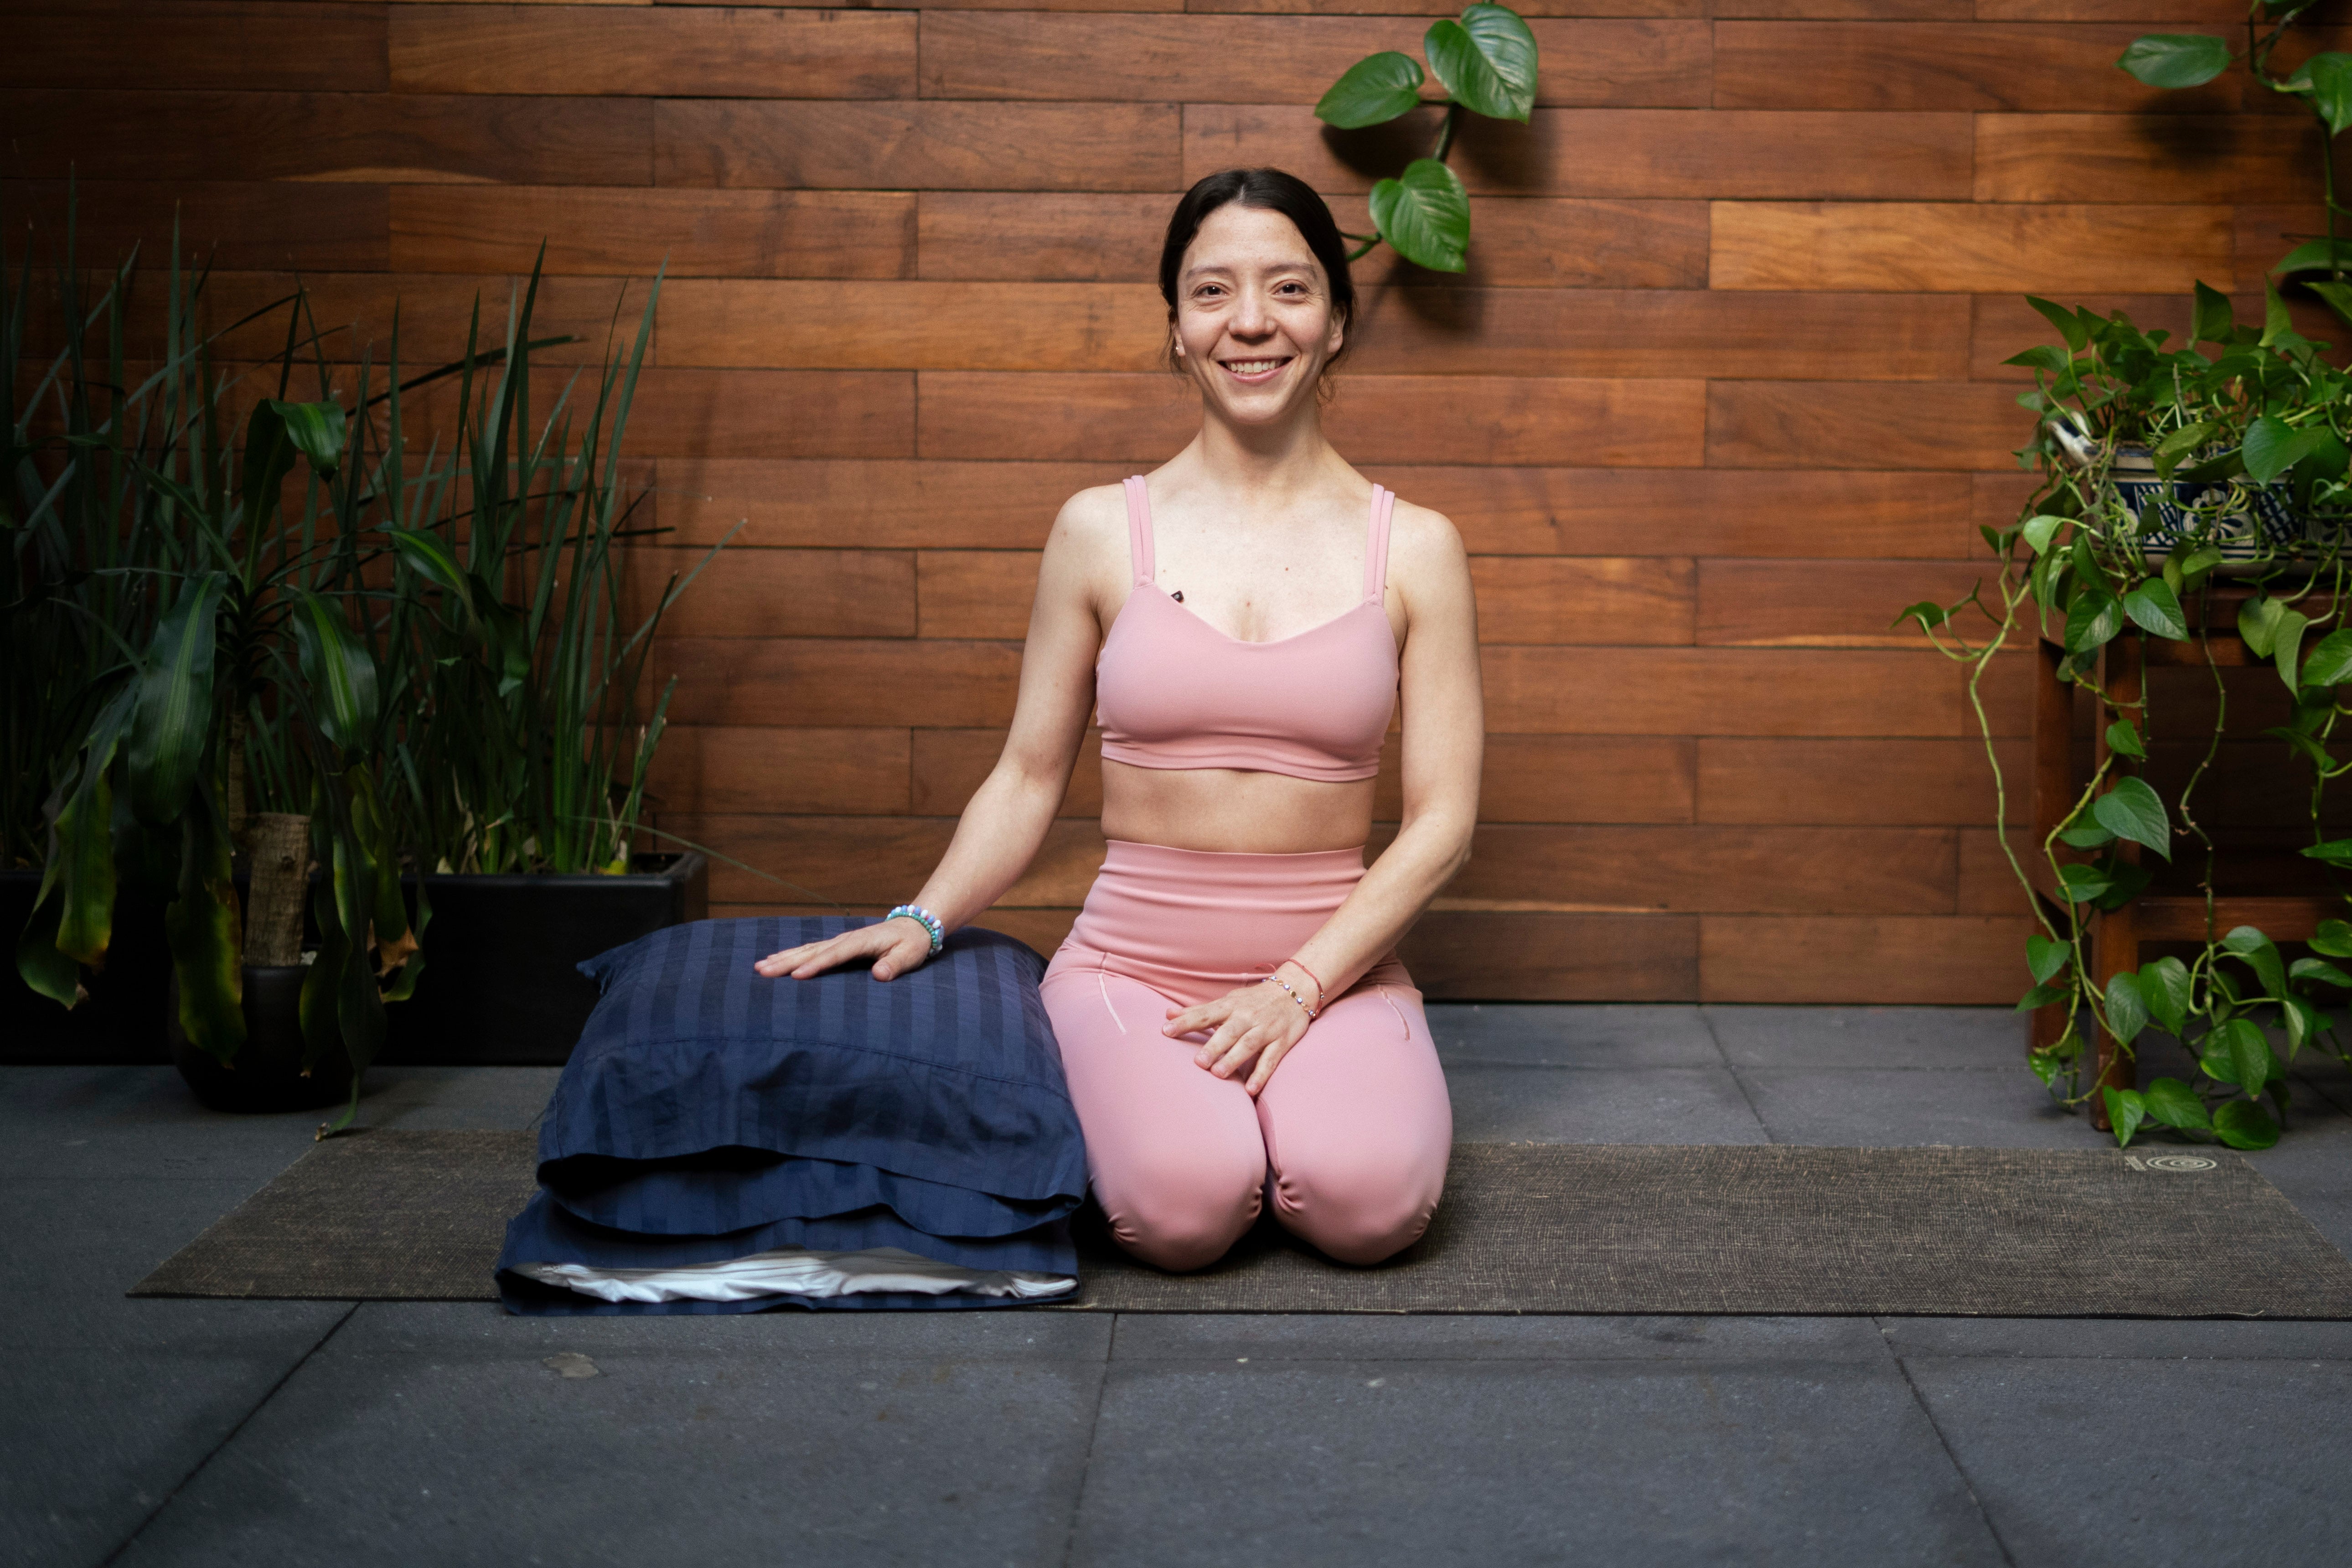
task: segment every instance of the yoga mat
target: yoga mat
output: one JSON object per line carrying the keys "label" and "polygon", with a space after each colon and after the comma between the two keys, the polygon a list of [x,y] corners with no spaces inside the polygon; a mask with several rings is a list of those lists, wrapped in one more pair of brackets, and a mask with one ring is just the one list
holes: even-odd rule
{"label": "yoga mat", "polygon": [[[1087,1225],[1080,1298],[1055,1309],[1138,1311],[2077,1316],[2352,1318],[2352,1266],[2252,1166],[2227,1150],[2166,1144],[2130,1150],[1465,1144],[1454,1148],[1444,1200],[1428,1236],[1397,1258],[1371,1269],[1334,1265],[1263,1223],[1219,1266],[1193,1275],[1168,1276],[1129,1260]],[[369,1131],[325,1142],[142,1280],[131,1295],[359,1300],[492,1300],[490,1270],[507,1220],[533,1192],[534,1137],[530,1132]]]}

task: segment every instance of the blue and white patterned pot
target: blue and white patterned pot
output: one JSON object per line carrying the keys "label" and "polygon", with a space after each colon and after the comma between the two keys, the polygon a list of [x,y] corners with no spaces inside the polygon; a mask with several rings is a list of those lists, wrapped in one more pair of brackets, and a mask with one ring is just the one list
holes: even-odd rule
{"label": "blue and white patterned pot", "polygon": [[2217,575],[2241,575],[2258,570],[2264,561],[2300,554],[2311,539],[2311,529],[2296,511],[2286,486],[2276,482],[2253,489],[2251,504],[2227,514],[2192,511],[2200,503],[2215,503],[2228,496],[2231,484],[2175,479],[2168,482],[2158,479],[2149,447],[2119,444],[2110,469],[2110,479],[2126,512],[2139,520],[2137,538],[2145,558],[2153,563],[2168,555],[2183,543],[2210,543],[2223,552]]}

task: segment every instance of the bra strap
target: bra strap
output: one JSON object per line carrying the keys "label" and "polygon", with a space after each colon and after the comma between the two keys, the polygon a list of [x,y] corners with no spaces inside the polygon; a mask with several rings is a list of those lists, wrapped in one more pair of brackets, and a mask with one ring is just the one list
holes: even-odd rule
{"label": "bra strap", "polygon": [[1365,601],[1377,605],[1383,602],[1394,493],[1375,484],[1366,556]]}
{"label": "bra strap", "polygon": [[1135,584],[1150,584],[1156,577],[1150,516],[1146,481],[1142,476],[1131,476],[1124,481],[1130,537],[1130,557]]}

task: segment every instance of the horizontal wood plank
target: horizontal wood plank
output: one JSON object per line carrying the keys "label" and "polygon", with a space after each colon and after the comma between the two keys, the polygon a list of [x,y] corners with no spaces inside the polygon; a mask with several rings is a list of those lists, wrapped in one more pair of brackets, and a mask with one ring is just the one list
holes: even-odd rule
{"label": "horizontal wood plank", "polygon": [[[2061,25],[1962,20],[1717,20],[1715,24],[1715,107],[1727,109],[2043,110],[2157,113],[2226,111],[2236,107],[2238,83],[2228,76],[2194,89],[2149,89],[2114,65],[2143,27],[2116,23]],[[2178,30],[2230,37],[2223,29],[2190,27]]]}
{"label": "horizontal wood plank", "polygon": [[914,273],[916,197],[902,192],[815,192],[406,185],[393,187],[390,197],[390,267],[415,272],[526,272],[538,261],[549,275],[652,273],[659,267],[671,277],[898,279]]}
{"label": "horizontal wood plank", "polygon": [[1521,644],[1689,645],[1693,640],[1697,570],[1691,560],[1672,557],[1474,557],[1470,563],[1482,646]]}
{"label": "horizontal wood plank", "polygon": [[[1965,828],[1960,835],[1959,870],[1957,912],[1963,914],[2031,917],[2033,913],[2032,901],[2004,854],[2000,836],[1990,826]],[[2012,827],[2009,846],[2030,875],[2035,868],[2038,853],[2031,830]],[[2016,984],[2021,994],[2031,979],[2021,973]]]}
{"label": "horizontal wood plank", "polygon": [[1969,478],[1958,475],[1676,469],[1404,466],[1362,460],[1365,471],[1405,498],[1450,515],[1474,554],[1647,555],[1955,558],[1977,549]]}
{"label": "horizontal wood plank", "polygon": [[[1185,9],[1195,14],[1243,14],[1339,16],[1360,15],[1437,16],[1456,15],[1458,8],[1449,0],[1186,0]],[[1513,7],[1527,17],[1550,16],[1699,17],[1706,15],[1706,0],[1528,0],[1528,4]],[[1092,0],[1072,0],[1076,8],[1115,9],[1114,5],[1095,6]],[[1004,0],[1011,9],[1029,8],[1020,0]]]}
{"label": "horizontal wood plank", "polygon": [[[1002,756],[1007,732],[1000,729],[933,729],[912,731],[912,811],[918,815],[959,816]],[[1056,816],[1092,818],[1101,816],[1103,791],[1099,731],[1087,731]]]}
{"label": "horizontal wood plank", "polygon": [[802,637],[881,637],[913,636],[917,630],[915,560],[908,552],[897,551],[728,548],[710,557],[706,550],[639,544],[625,552],[625,614],[633,625],[652,613],[671,579],[695,574],[662,617],[660,630],[672,637],[709,638]]}
{"label": "horizontal wood plank", "polygon": [[525,5],[401,5],[391,7],[389,58],[393,88],[404,92],[689,96],[698,98],[881,99],[914,97],[917,20],[904,12],[849,10],[800,11],[728,6],[603,7],[578,11]]}
{"label": "horizontal wood plank", "polygon": [[872,458],[912,456],[914,437],[914,378],[902,373],[674,369],[649,367],[642,373],[626,437],[629,450],[646,456],[702,458]]}
{"label": "horizontal wood plank", "polygon": [[[1811,739],[1709,737],[1696,741],[1696,818],[1707,823],[1767,825],[1969,826],[1992,821],[1996,810],[1993,776],[1981,742],[1975,739]],[[2030,807],[2029,747],[2021,738],[1996,743],[2011,791],[2010,810],[2012,819]]]}
{"label": "horizontal wood plank", "polygon": [[[1927,645],[1916,621],[1895,622],[1906,606],[1928,599],[1945,606],[1960,601],[1996,574],[1993,563],[1706,560],[1697,567],[1696,641],[1703,646],[1916,648]],[[1989,639],[1998,629],[1998,622],[1972,607],[1955,619],[1949,629],[1975,643]]]}
{"label": "horizontal wood plank", "polygon": [[1832,19],[1860,21],[1916,20],[1921,21],[1966,21],[1979,9],[1971,0],[1713,0],[1709,14],[1719,19]]}
{"label": "horizontal wood plank", "polygon": [[721,459],[699,462],[666,462],[662,468],[662,519],[682,542],[709,542],[741,521],[749,524],[740,538],[745,544],[1004,549],[1041,549],[1058,510],[1077,489],[1120,481],[1133,467],[1115,462],[982,462],[872,460]]}
{"label": "horizontal wood plank", "polygon": [[[1971,194],[1971,116],[1963,113],[1538,109],[1528,126],[1469,117],[1458,135],[1452,164],[1472,192],[1481,194],[1623,198],[1681,198],[1967,200]],[[1287,168],[1324,192],[1360,192],[1428,150],[1436,122],[1433,112],[1419,110],[1383,127],[1327,134],[1307,107],[1193,105],[1183,110],[1184,183],[1228,166],[1271,163]]]}
{"label": "horizontal wood plank", "polygon": [[1002,642],[898,639],[743,639],[661,638],[647,661],[647,679],[656,689],[675,675],[678,683],[669,713],[680,724],[959,727],[1006,725],[1011,720],[1021,657],[1019,646]]}
{"label": "horizontal wood plank", "polygon": [[1481,650],[1488,726],[1498,731],[1560,734],[1950,737],[1969,732],[1957,667],[1933,651],[1566,647],[1504,647]]}
{"label": "horizontal wood plank", "polygon": [[1476,830],[1469,864],[1444,889],[1447,899],[1562,904],[1620,911],[1771,913],[1949,913],[1954,908],[1958,870],[1957,830],[1946,828],[1764,826],[1506,826],[1486,824]]}
{"label": "horizontal wood plank", "polygon": [[665,730],[649,772],[648,793],[659,812],[690,815],[751,813],[868,815],[906,815],[910,808],[910,731],[903,728],[853,728],[712,727],[673,724]]}
{"label": "horizontal wood plank", "polygon": [[381,91],[386,88],[386,7],[372,4],[329,4],[305,0],[19,0],[6,8],[7,47],[0,50],[0,89],[215,89],[243,91]]}
{"label": "horizontal wood plank", "polygon": [[[1832,1003],[1933,1005],[2009,1004],[2022,989],[2024,939],[2032,926],[2025,917],[1823,916],[1792,917],[1708,915],[1701,919],[1701,999],[1710,1003],[1804,1004]],[[2021,1064],[2027,1046],[2022,1017],[2016,1023]]]}
{"label": "horizontal wood plank", "polygon": [[[2241,205],[2234,213],[2235,288],[2259,295],[2273,268],[2291,250],[2310,238],[2324,237],[2327,232],[2324,208],[2315,205],[2271,204]],[[2217,279],[2207,279],[2216,287],[2223,287]]]}
{"label": "horizontal wood plank", "polygon": [[1974,195],[1979,202],[2084,203],[2282,204],[2302,200],[2317,188],[2319,138],[2316,123],[2274,123],[2263,117],[2201,115],[2113,116],[2091,114],[1988,114],[1977,118]]}
{"label": "horizontal wood plank", "polygon": [[681,279],[665,292],[665,314],[657,352],[662,363],[692,365],[1037,371],[1149,371],[1155,367],[1167,338],[1166,310],[1153,289],[1133,283],[868,282]]}
{"label": "horizontal wood plank", "polygon": [[[926,279],[988,280],[1155,281],[1160,244],[1178,195],[932,192],[920,195],[920,276]],[[1476,205],[1477,239],[1460,281],[1476,287],[1702,289],[1706,280],[1708,236],[1706,205],[1696,201],[1490,196]],[[1431,276],[1383,248],[1357,264],[1358,289],[1431,281]],[[1363,205],[1360,195],[1333,193],[1332,210],[1350,227]]]}
{"label": "horizontal wood plank", "polygon": [[1712,207],[1711,284],[1717,289],[1782,289],[2061,292],[2070,290],[2188,292],[2194,282],[2227,278],[2233,269],[2235,236],[2231,209],[2224,206],[1936,203],[1717,203]]}
{"label": "horizontal wood plank", "polygon": [[1032,552],[925,550],[916,554],[920,636],[930,637],[1024,638],[1037,582],[1039,555]]}
{"label": "horizontal wood plank", "polygon": [[[1976,521],[2012,522],[2032,478],[2019,475],[1417,466],[1359,459],[1362,472],[1415,502],[1450,515],[1473,554],[1821,557],[1967,559],[1979,549]],[[682,542],[708,542],[746,519],[745,544],[1007,549],[1040,549],[1057,509],[1077,489],[1116,482],[1136,468],[1128,462],[742,460],[662,464],[662,520]]]}
{"label": "horizontal wood plank", "polygon": [[[887,905],[912,896],[943,856],[955,825],[952,818],[749,815],[680,815],[672,817],[672,831],[842,905]],[[1048,827],[1045,842],[1025,873],[998,902],[999,908],[1073,907],[1081,904],[1105,854],[1098,824],[1087,819],[1060,819]],[[793,893],[735,868],[718,863],[712,867],[710,895],[713,902],[760,902]]]}
{"label": "horizontal wood plank", "polygon": [[[1478,819],[1493,823],[1669,824],[1694,820],[1696,742],[1681,738],[1504,734],[1486,737]],[[1388,799],[1376,799],[1376,813],[1386,819],[1399,808]]]}
{"label": "horizontal wood plank", "polygon": [[[1696,463],[1699,457],[1702,385],[1686,381],[1349,375],[1325,416],[1326,428],[1342,450],[1380,451],[1391,460],[1662,466]],[[1192,437],[1198,423],[1197,394],[1173,374],[1108,375],[1010,374],[926,371],[920,374],[921,454],[927,458],[1164,460]]]}
{"label": "horizontal wood plank", "polygon": [[2012,453],[2031,434],[2032,417],[2016,405],[2011,386],[1966,383],[1819,383],[1720,381],[1708,384],[1707,465],[1745,468],[1985,469],[2013,466]]}
{"label": "horizontal wood plank", "polygon": [[[317,183],[115,181],[81,179],[72,184],[78,265],[111,264],[137,249],[144,261],[160,265],[169,254],[175,223],[184,257],[226,269],[294,269],[304,273],[382,270],[391,266],[389,198],[385,186]],[[63,260],[68,181],[41,180],[0,182],[0,205],[17,224],[30,223],[37,261]]]}
{"label": "horizontal wood plank", "polygon": [[1167,191],[1183,185],[1180,110],[1172,105],[1031,104],[911,101],[878,103],[664,100],[655,114],[653,145],[656,184],[700,187],[1093,191]]}
{"label": "horizontal wood plank", "polygon": [[1587,914],[1539,911],[1436,910],[1426,912],[1399,943],[1398,953],[1417,986],[1428,999],[1579,1002],[1688,1002],[1697,998],[1697,920],[1689,916]]}
{"label": "horizontal wood plank", "polygon": [[2234,0],[1975,0],[1975,16],[1987,21],[2116,22],[2188,24],[2242,24],[2247,12]]}
{"label": "horizontal wood plank", "polygon": [[[938,9],[922,17],[921,95],[925,98],[1309,104],[1360,58],[1382,49],[1420,53],[1427,23],[1417,17],[1327,18],[1311,16],[996,14]],[[1694,20],[1579,19],[1530,22],[1545,63],[1538,81],[1538,101],[1547,104],[1697,108],[1708,102],[1710,44],[1708,24]]]}
{"label": "horizontal wood plank", "polygon": [[654,108],[646,100],[306,92],[97,91],[22,89],[0,96],[0,138],[12,147],[11,174],[26,177],[190,181],[302,180],[370,184],[457,182],[536,184],[639,185],[653,179]]}

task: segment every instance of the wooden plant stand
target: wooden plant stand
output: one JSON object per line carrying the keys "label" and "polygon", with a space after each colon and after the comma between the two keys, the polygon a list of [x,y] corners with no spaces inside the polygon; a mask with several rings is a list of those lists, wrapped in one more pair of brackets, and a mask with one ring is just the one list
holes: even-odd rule
{"label": "wooden plant stand", "polygon": [[[2055,898],[2053,879],[2039,850],[2074,804],[2083,784],[2073,771],[2074,685],[2060,680],[2063,622],[2050,622],[2037,639],[2038,662],[2033,727],[2033,840],[2027,864],[2035,892],[2063,921],[2067,905]],[[2202,895],[2148,891],[2115,912],[2083,909],[2088,926],[2091,975],[2102,993],[2114,973],[2138,968],[2142,942],[2209,941],[2206,904]],[[2214,901],[2210,934],[2218,936],[2240,925],[2254,925],[2276,942],[2308,940],[2321,921],[2343,913],[2343,900],[2333,895],[2221,895]],[[2118,705],[2142,702],[2147,665],[2203,666],[2206,653],[2199,642],[2149,637],[2129,626],[2102,649],[2095,673],[2098,683]],[[2225,667],[2262,665],[2235,631],[2238,611],[2251,591],[2227,588],[2214,591],[2208,601],[2213,663]],[[2088,1109],[2095,1127],[2109,1127],[2101,1087],[2137,1088],[2134,1060],[2104,1027],[2093,1026],[2096,1071]],[[2031,1039],[2036,1050],[2057,1042],[2068,1025],[2069,1004],[2055,1003],[2034,1013]],[[2109,760],[2104,719],[2094,725],[2095,768]],[[2137,863],[2141,847],[2125,841],[2117,845],[2126,859]]]}

